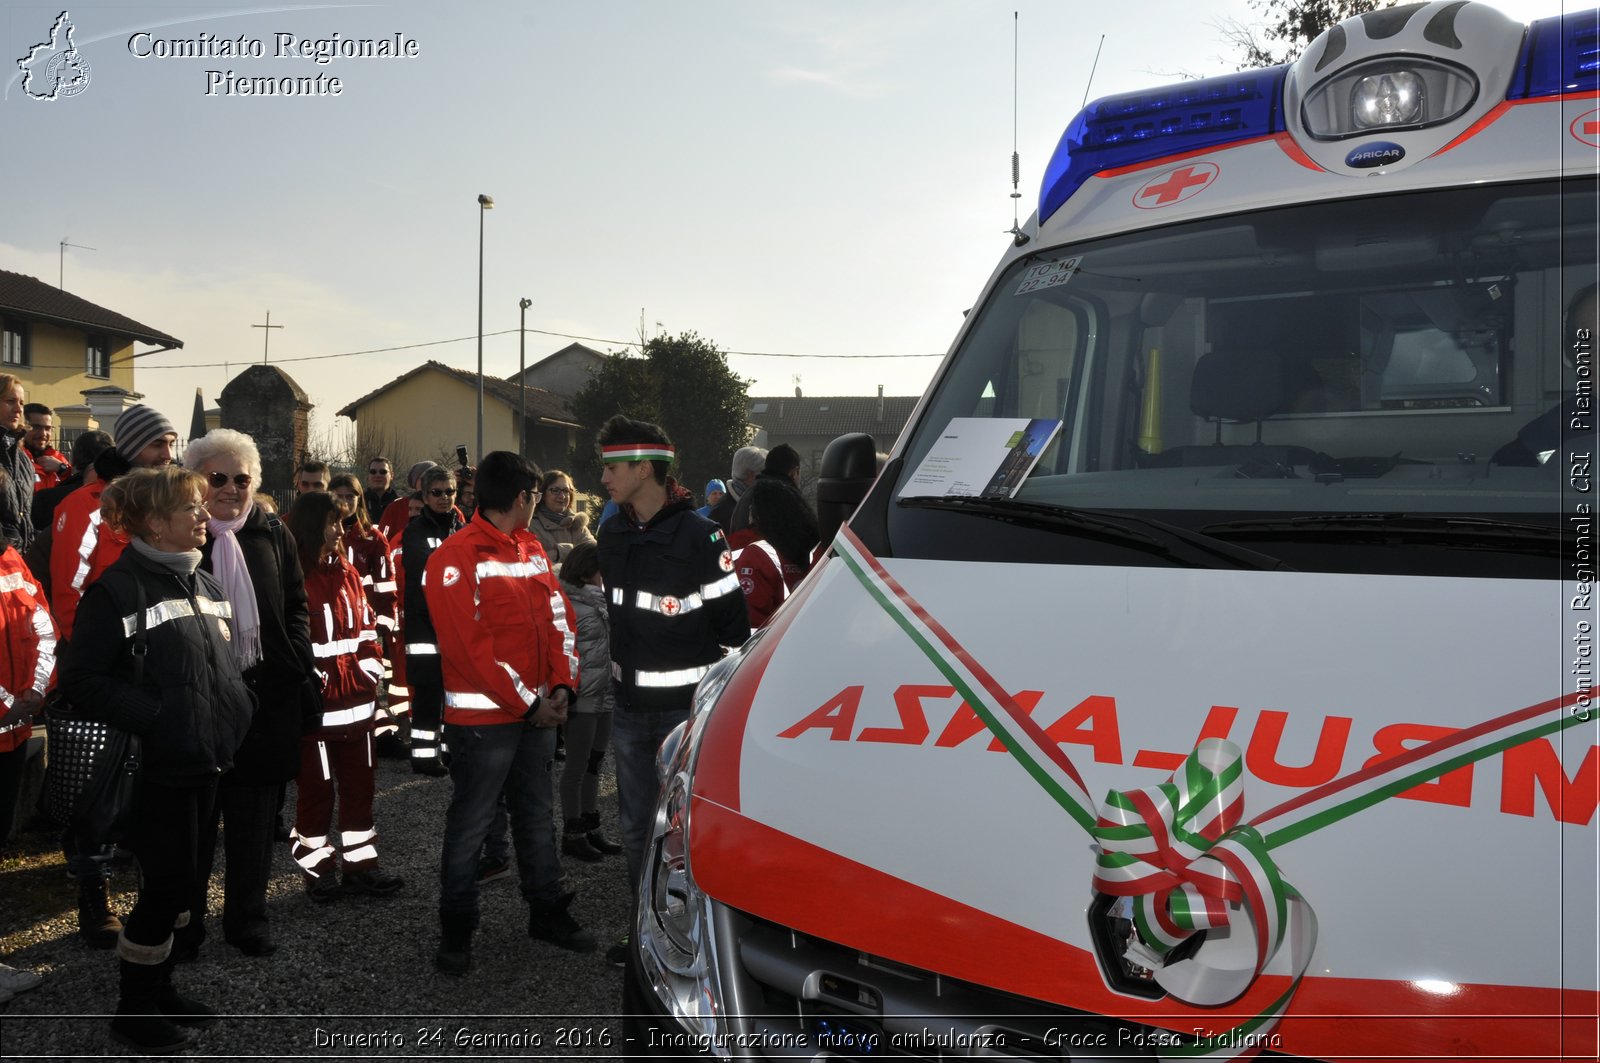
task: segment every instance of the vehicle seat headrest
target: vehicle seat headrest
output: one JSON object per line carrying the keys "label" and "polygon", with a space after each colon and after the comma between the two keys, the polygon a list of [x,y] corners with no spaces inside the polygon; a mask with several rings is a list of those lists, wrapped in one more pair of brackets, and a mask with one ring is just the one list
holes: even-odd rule
{"label": "vehicle seat headrest", "polygon": [[1214,351],[1202,356],[1196,363],[1192,379],[1190,405],[1193,412],[1204,419],[1249,422],[1261,420],[1280,410],[1284,396],[1284,373],[1281,359],[1275,353],[1259,351]]}

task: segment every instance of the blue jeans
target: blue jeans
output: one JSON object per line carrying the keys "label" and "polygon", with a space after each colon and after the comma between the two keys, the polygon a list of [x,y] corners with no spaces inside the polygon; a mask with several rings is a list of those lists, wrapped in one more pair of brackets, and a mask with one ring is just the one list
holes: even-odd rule
{"label": "blue jeans", "polygon": [[654,819],[660,785],[656,765],[656,755],[662,743],[672,730],[688,718],[689,711],[637,712],[619,705],[613,713],[611,741],[615,756],[621,832],[631,890],[636,894]]}
{"label": "blue jeans", "polygon": [[476,927],[479,908],[477,878],[479,857],[503,790],[509,815],[522,893],[528,901],[553,901],[562,895],[562,871],[559,861],[553,816],[553,773],[555,730],[518,723],[476,726],[445,724],[445,737],[452,751],[450,771],[454,791],[446,814],[441,865],[440,913],[468,914]]}

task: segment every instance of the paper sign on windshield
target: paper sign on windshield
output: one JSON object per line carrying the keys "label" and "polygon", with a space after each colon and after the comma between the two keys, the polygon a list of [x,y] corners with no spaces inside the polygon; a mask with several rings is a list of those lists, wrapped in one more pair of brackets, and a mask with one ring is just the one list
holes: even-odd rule
{"label": "paper sign on windshield", "polygon": [[990,418],[953,418],[900,493],[900,497],[955,496],[1007,498],[1014,496],[1064,423],[1058,419]]}
{"label": "paper sign on windshield", "polygon": [[1034,263],[1022,275],[1022,279],[1015,296],[1066,283],[1078,269],[1082,256],[1076,256],[1063,261]]}

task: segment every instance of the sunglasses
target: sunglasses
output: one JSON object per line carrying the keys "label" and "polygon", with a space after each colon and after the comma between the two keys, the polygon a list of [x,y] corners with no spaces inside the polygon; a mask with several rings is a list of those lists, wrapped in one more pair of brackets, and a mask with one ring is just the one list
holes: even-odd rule
{"label": "sunglasses", "polygon": [[[208,475],[207,480],[211,488],[216,489],[224,488],[230,482],[230,478],[227,474],[220,472],[213,472]],[[248,474],[241,473],[231,477],[232,484],[242,489],[248,489],[252,482],[252,477]]]}
{"label": "sunglasses", "polygon": [[368,473],[371,475],[387,475],[390,471],[386,468],[369,468]]}
{"label": "sunglasses", "polygon": [[455,489],[449,488],[436,488],[428,490],[429,497],[440,498],[455,496],[456,492]]}

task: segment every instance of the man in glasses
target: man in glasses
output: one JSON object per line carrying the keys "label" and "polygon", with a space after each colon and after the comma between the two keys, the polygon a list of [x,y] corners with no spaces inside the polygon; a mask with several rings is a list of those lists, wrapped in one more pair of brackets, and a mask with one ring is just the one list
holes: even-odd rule
{"label": "man in glasses", "polygon": [[367,483],[364,495],[370,521],[375,525],[380,524],[383,513],[388,506],[401,497],[401,493],[394,483],[393,465],[390,459],[381,455],[370,458],[367,467]]}
{"label": "man in glasses", "polygon": [[414,773],[436,776],[447,774],[441,757],[440,724],[445,699],[437,636],[423,588],[423,573],[429,559],[443,541],[462,527],[462,519],[454,504],[456,490],[454,478],[448,469],[435,465],[422,472],[418,482],[423,504],[420,513],[405,526],[400,557],[404,575],[404,609],[405,677],[411,693],[411,763]]}
{"label": "man in glasses", "polygon": [[35,470],[34,488],[35,494],[56,485],[71,474],[71,467],[66,455],[53,447],[53,409],[44,403],[33,402],[25,404],[24,411],[26,425],[23,441]]}
{"label": "man in glasses", "polygon": [[568,914],[575,894],[564,889],[553,818],[553,762],[556,727],[564,721],[579,675],[570,608],[552,573],[549,560],[528,526],[540,497],[540,471],[525,458],[504,450],[485,455],[477,471],[479,509],[467,528],[440,547],[427,565],[427,597],[439,628],[446,696],[445,718],[452,749],[452,799],[446,814],[440,873],[440,915],[442,938],[434,963],[443,973],[460,975],[469,969],[471,937],[479,922],[478,858],[502,792],[508,807],[523,895],[529,904],[528,935],[573,951],[593,951],[597,941]]}

